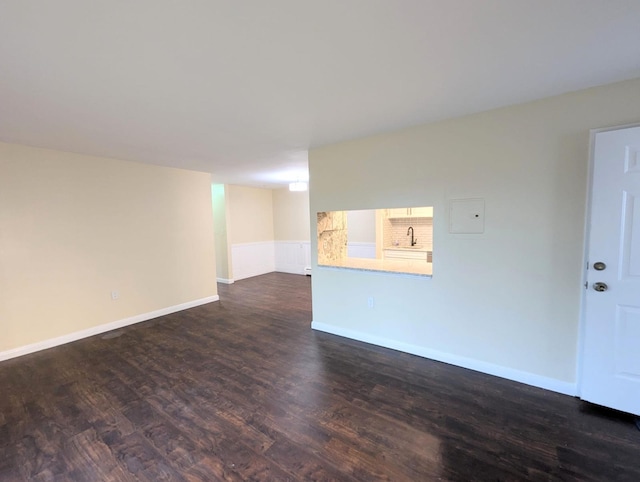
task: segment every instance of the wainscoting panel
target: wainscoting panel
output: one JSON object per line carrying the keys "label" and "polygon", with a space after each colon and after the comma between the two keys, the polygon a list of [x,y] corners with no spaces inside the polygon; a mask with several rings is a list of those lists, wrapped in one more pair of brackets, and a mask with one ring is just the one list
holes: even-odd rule
{"label": "wainscoting panel", "polygon": [[304,268],[311,266],[310,245],[310,241],[275,241],[275,271],[296,274],[305,274]]}
{"label": "wainscoting panel", "polygon": [[273,241],[233,244],[231,248],[232,254],[233,280],[235,281],[272,272],[275,271],[275,250]]}
{"label": "wainscoting panel", "polygon": [[348,242],[347,247],[347,256],[351,258],[361,258],[376,259],[376,243],[354,242]]}

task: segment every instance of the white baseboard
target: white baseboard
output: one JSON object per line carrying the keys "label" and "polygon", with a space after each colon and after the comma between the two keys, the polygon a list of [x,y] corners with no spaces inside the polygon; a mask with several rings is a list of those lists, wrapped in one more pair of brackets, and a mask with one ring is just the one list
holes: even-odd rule
{"label": "white baseboard", "polygon": [[0,352],[0,361],[2,361],[58,346],[92,336],[162,316],[205,304],[219,300],[219,296],[216,295],[184,303],[142,314],[96,326],[54,338]]}
{"label": "white baseboard", "polygon": [[327,324],[313,321],[311,325],[312,329],[400,351],[488,374],[567,395],[577,396],[577,384],[563,381],[497,365],[430,349],[368,334],[361,332],[342,328]]}
{"label": "white baseboard", "polygon": [[234,283],[234,279],[218,278],[217,277],[217,282],[225,284],[232,284]]}

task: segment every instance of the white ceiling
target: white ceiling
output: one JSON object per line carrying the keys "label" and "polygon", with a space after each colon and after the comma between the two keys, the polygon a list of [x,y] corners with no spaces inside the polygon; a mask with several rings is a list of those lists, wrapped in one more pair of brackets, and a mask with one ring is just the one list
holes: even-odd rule
{"label": "white ceiling", "polygon": [[22,144],[212,172],[217,182],[272,187],[306,174],[307,148],[640,76],[640,0],[146,0],[58,1],[0,0],[0,140]]}

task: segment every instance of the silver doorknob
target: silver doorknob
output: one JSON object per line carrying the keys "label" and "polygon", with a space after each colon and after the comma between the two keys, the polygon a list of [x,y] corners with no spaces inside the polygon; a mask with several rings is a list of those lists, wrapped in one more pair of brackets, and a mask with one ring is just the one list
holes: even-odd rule
{"label": "silver doorknob", "polygon": [[602,282],[597,282],[593,284],[593,288],[595,291],[602,292],[607,291],[608,287],[606,283]]}

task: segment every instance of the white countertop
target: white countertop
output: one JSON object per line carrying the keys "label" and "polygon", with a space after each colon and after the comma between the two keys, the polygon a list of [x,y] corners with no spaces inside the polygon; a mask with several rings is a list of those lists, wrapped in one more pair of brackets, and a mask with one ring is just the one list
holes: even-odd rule
{"label": "white countertop", "polygon": [[[369,271],[416,275],[417,276],[432,277],[432,263],[418,260],[402,259],[377,259],[355,258],[347,258],[341,262],[337,262],[331,265],[319,265],[319,267],[329,267]],[[414,247],[406,250],[417,251]]]}

